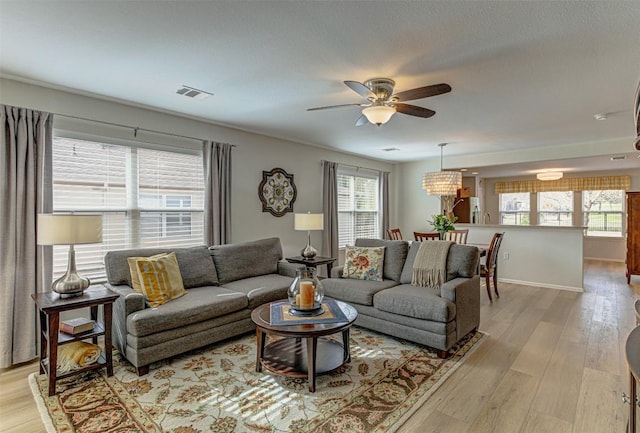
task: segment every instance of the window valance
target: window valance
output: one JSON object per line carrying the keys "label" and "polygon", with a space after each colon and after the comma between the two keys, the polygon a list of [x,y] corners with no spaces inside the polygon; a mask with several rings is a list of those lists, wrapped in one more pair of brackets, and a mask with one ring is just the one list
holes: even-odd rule
{"label": "window valance", "polygon": [[495,194],[508,193],[566,191],[603,190],[629,190],[631,187],[631,177],[627,175],[625,176],[609,176],[595,177],[573,178],[565,178],[553,181],[526,180],[502,182],[495,183]]}

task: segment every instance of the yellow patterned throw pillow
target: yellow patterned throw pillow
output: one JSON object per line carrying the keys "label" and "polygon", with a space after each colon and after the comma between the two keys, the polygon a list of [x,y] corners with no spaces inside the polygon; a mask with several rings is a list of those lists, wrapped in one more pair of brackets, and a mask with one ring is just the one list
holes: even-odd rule
{"label": "yellow patterned throw pillow", "polygon": [[343,278],[383,281],[383,264],[385,247],[365,247],[347,246],[345,250],[345,264],[343,270]]}
{"label": "yellow patterned throw pillow", "polygon": [[148,257],[129,257],[128,261],[130,269],[132,281],[132,287],[137,291],[143,294],[145,298],[151,307],[156,307],[186,294],[175,253],[171,252]]}

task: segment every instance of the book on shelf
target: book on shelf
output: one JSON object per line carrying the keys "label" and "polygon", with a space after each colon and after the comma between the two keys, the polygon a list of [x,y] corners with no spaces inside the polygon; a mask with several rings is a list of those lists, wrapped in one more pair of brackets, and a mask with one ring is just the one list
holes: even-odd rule
{"label": "book on shelf", "polygon": [[74,335],[90,331],[94,329],[95,325],[95,321],[85,318],[75,318],[72,319],[61,321],[59,327],[62,332],[69,334]]}

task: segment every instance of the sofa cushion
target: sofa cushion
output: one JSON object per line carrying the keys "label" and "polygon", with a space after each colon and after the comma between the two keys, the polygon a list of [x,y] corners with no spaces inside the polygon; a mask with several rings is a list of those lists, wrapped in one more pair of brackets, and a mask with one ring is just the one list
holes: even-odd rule
{"label": "sofa cushion", "polygon": [[131,314],[127,317],[127,332],[139,337],[180,327],[186,324],[195,323],[247,308],[248,302],[247,297],[244,293],[236,292],[221,287],[211,286],[191,288],[188,294],[156,308],[147,308]]}
{"label": "sofa cushion", "polygon": [[383,278],[383,271],[384,247],[367,247],[347,246],[345,249],[345,262],[342,277],[344,278],[366,280],[381,281]]}
{"label": "sofa cushion", "polygon": [[260,305],[270,302],[287,298],[287,292],[289,287],[293,281],[293,278],[276,274],[269,274],[260,276],[247,278],[226,283],[223,287],[238,292],[245,293],[248,299],[248,308],[253,309]]}
{"label": "sofa cushion", "polygon": [[132,283],[135,290],[143,294],[148,304],[152,307],[156,307],[186,294],[177,260],[174,252],[169,253],[163,253],[149,257],[129,257],[128,261],[130,268]]}
{"label": "sofa cushion", "polygon": [[439,296],[440,289],[421,287],[415,286],[408,284],[402,284],[376,293],[373,298],[373,306],[379,310],[423,320],[430,320],[440,322],[448,322],[454,320],[456,315],[456,306],[454,303],[444,299]]}
{"label": "sofa cushion", "polygon": [[360,280],[340,278],[333,278],[321,280],[324,290],[325,296],[347,302],[365,305],[373,305],[373,297],[377,292],[399,284],[392,280],[375,281],[367,280]]}
{"label": "sofa cushion", "polygon": [[459,277],[472,278],[477,272],[479,257],[479,251],[477,247],[469,245],[459,244],[455,244],[450,247],[447,263],[447,281]]}
{"label": "sofa cushion", "polygon": [[[470,245],[453,244],[449,249],[449,253],[447,259],[447,282],[457,277],[462,277],[469,278],[476,274],[479,257],[478,248]],[[400,284],[410,284],[412,280],[413,270],[413,266],[417,253],[422,242],[412,242],[403,268],[400,280]]]}
{"label": "sofa cushion", "polygon": [[175,252],[177,261],[180,268],[184,287],[188,288],[218,284],[218,280],[215,267],[209,251],[206,246],[194,246],[196,247],[178,248],[155,248],[133,249],[113,251],[107,252],[105,256],[105,267],[109,284],[118,285],[126,284],[132,287],[131,276],[127,259],[129,257],[148,257],[162,253]]}
{"label": "sofa cushion", "polygon": [[383,270],[383,279],[390,279],[399,282],[409,248],[408,243],[402,240],[388,240],[376,239],[358,238],[355,242],[355,246],[370,247],[377,247],[384,246],[385,248]]}
{"label": "sofa cushion", "polygon": [[220,284],[225,284],[229,282],[246,278],[274,273],[278,272],[278,261],[283,258],[281,243],[279,238],[275,237],[254,241],[214,246],[210,247]]}

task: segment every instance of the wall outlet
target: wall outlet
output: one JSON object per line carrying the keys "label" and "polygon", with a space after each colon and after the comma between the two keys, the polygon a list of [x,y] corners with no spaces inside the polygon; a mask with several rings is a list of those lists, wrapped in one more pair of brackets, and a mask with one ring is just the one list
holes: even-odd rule
{"label": "wall outlet", "polygon": [[504,252],[503,255],[503,260],[509,260],[510,257],[509,252]]}

